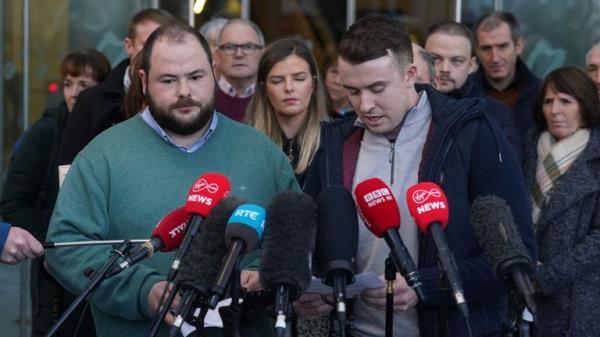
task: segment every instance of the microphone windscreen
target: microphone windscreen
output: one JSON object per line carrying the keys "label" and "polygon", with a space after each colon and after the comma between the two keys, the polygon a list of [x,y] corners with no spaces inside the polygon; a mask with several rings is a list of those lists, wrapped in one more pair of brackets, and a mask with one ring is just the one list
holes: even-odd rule
{"label": "microphone windscreen", "polygon": [[318,274],[321,276],[327,275],[331,270],[340,268],[346,269],[354,275],[355,269],[355,255],[357,250],[358,232],[358,224],[357,213],[354,201],[350,192],[344,186],[329,186],[321,193],[317,199],[318,213],[318,220],[315,253],[315,259],[318,266]]}
{"label": "microphone windscreen", "polygon": [[288,191],[277,194],[267,207],[267,215],[259,269],[259,273],[263,289],[273,289],[280,285],[287,285],[290,295],[290,300],[296,300],[308,286],[311,280],[311,256],[314,249],[316,232],[316,206],[310,197],[302,193]]}
{"label": "microphone windscreen", "polygon": [[472,204],[470,212],[470,219],[476,239],[493,266],[495,272],[501,274],[500,266],[504,262],[517,257],[526,257],[531,263],[531,259],[519,233],[515,224],[511,209],[503,199],[497,196],[490,195],[475,198]]}
{"label": "microphone windscreen", "polygon": [[159,237],[163,243],[162,252],[169,252],[179,247],[185,235],[185,230],[190,217],[190,213],[186,212],[184,206],[173,210],[166,215],[159,221],[152,234],[152,237]]}
{"label": "microphone windscreen", "polygon": [[393,194],[390,188],[381,180],[377,178],[372,178],[359,183],[356,187],[354,191],[355,200],[360,214],[368,229],[376,236],[380,238],[383,236],[384,232],[390,229],[398,229],[400,226],[400,210]]}
{"label": "microphone windscreen", "polygon": [[233,196],[231,196],[221,200],[213,209],[209,215],[202,224],[200,232],[194,238],[187,253],[182,262],[178,276],[178,281],[194,281],[208,289],[213,285],[221,269],[221,261],[227,250],[224,235],[227,222],[232,213],[243,201]]}
{"label": "microphone windscreen", "polygon": [[230,193],[230,183],[227,177],[218,173],[205,173],[198,178],[189,190],[185,206],[186,211],[191,214],[201,215],[204,219],[209,215],[213,207],[223,198],[227,197]]}
{"label": "microphone windscreen", "polygon": [[407,191],[406,196],[409,212],[414,219],[419,229],[425,233],[428,233],[428,226],[435,222],[439,223],[441,228],[445,229],[447,225],[449,216],[448,202],[444,192],[437,184],[430,182],[424,182],[411,186]]}
{"label": "microphone windscreen", "polygon": [[245,244],[245,249],[243,253],[247,254],[255,250],[263,236],[265,222],[266,212],[264,208],[260,206],[251,204],[243,204],[236,208],[229,219],[225,232],[225,241],[229,246],[234,239],[241,239]]}

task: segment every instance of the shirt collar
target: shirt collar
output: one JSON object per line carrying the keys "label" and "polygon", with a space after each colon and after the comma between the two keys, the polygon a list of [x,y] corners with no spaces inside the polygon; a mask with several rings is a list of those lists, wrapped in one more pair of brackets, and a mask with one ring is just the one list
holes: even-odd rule
{"label": "shirt collar", "polygon": [[130,66],[127,66],[123,78],[123,88],[126,93],[131,85]]}
{"label": "shirt collar", "polygon": [[251,85],[244,89],[243,93],[240,95],[238,95],[236,90],[235,89],[224,77],[225,76],[220,76],[218,83],[220,89],[229,96],[234,97],[245,98],[249,97],[253,95],[255,91],[255,83],[251,84]]}
{"label": "shirt collar", "polygon": [[206,142],[213,133],[217,126],[218,122],[218,118],[216,112],[214,112],[207,130],[196,142],[187,148],[179,145],[160,127],[154,118],[151,114],[147,106],[141,114],[142,119],[164,140],[169,143],[181,150],[188,153],[192,153],[201,148]]}

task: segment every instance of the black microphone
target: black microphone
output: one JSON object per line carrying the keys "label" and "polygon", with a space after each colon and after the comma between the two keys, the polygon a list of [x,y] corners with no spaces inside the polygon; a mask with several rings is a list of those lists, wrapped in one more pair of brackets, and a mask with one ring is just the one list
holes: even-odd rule
{"label": "black microphone", "polygon": [[287,326],[286,320],[292,302],[298,299],[311,282],[311,256],[315,246],[316,226],[316,206],[310,197],[299,192],[286,191],[275,196],[268,206],[259,270],[260,277],[263,288],[272,290],[275,294],[275,309],[277,317],[275,328],[276,336],[284,336]]}
{"label": "black microphone", "polygon": [[523,298],[528,309],[535,315],[536,309],[535,301],[533,297],[535,292],[530,275],[533,268],[533,263],[518,231],[510,208],[502,198],[492,195],[475,198],[471,207],[470,219],[477,241],[490,261],[494,270],[500,279],[506,279],[511,278],[514,284]]}
{"label": "black microphone", "polygon": [[175,278],[178,272],[181,262],[185,256],[193,239],[200,230],[200,226],[202,222],[210,213],[213,208],[221,200],[230,195],[230,183],[227,177],[218,173],[204,173],[196,180],[189,190],[185,205],[185,210],[191,215],[179,248],[176,252],[169,271],[167,275],[167,282],[172,282]]}
{"label": "black microphone", "polygon": [[[192,240],[188,252],[182,261],[180,269],[176,279],[177,283],[182,285],[182,299],[180,303],[186,304],[187,308],[180,308],[173,326],[179,329],[187,315],[187,312],[197,297],[207,297],[212,286],[217,278],[221,268],[221,261],[226,252],[227,248],[224,238],[227,221],[233,212],[244,201],[232,196],[223,199],[215,206],[207,217],[203,222],[202,229]],[[199,311],[194,313],[195,318],[200,316]],[[169,308],[171,303],[167,303],[164,307]]]}
{"label": "black microphone", "polygon": [[322,278],[325,284],[334,288],[334,298],[336,305],[336,312],[341,331],[345,331],[346,317],[346,286],[354,282],[354,275],[356,271],[355,256],[357,250],[358,232],[358,219],[354,201],[350,192],[340,185],[327,187],[317,198],[318,212],[318,219],[315,254],[315,260],[317,264],[318,273]]}
{"label": "black microphone", "polygon": [[225,232],[225,241],[229,247],[229,249],[223,260],[221,269],[216,279],[215,285],[212,289],[212,294],[208,303],[209,308],[214,309],[221,298],[224,294],[231,279],[232,274],[239,266],[239,261],[244,254],[247,254],[255,250],[262,238],[265,220],[265,209],[261,206],[250,204],[243,204],[236,208],[228,221]]}
{"label": "black microphone", "polygon": [[446,274],[448,283],[451,287],[455,302],[466,320],[468,321],[469,314],[467,305],[461,280],[458,273],[458,268],[443,231],[447,227],[449,216],[449,208],[448,201],[443,190],[437,184],[430,182],[423,182],[412,186],[406,191],[406,200],[409,211],[419,229],[423,232],[431,235],[438,251],[438,260],[442,269]]}

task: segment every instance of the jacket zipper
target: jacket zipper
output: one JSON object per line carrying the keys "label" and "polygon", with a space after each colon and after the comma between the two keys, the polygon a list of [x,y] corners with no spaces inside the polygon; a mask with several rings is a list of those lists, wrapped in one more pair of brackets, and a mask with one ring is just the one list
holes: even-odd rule
{"label": "jacket zipper", "polygon": [[395,140],[389,140],[390,146],[390,154],[389,161],[391,165],[390,176],[390,185],[393,185],[394,183],[394,178],[395,158]]}

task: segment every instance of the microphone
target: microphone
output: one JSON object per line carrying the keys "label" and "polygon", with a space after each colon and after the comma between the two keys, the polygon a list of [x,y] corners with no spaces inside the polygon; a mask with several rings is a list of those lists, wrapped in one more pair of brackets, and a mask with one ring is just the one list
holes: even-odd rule
{"label": "microphone", "polygon": [[477,241],[490,261],[494,270],[500,279],[506,279],[511,278],[518,291],[521,295],[531,313],[535,314],[536,310],[535,302],[533,297],[535,292],[530,275],[533,268],[533,263],[518,231],[510,208],[502,198],[492,195],[475,198],[471,207],[470,218]]}
{"label": "microphone", "polygon": [[241,256],[249,253],[255,250],[262,239],[264,229],[266,212],[264,208],[260,206],[251,204],[244,204],[235,209],[229,220],[225,230],[225,242],[229,245],[229,249],[223,260],[221,271],[217,277],[215,286],[212,289],[212,295],[209,301],[209,308],[214,309],[220,299],[224,294],[228,284],[231,279],[232,272],[238,267]]}
{"label": "microphone", "polygon": [[468,319],[469,314],[463,288],[454,257],[448,246],[443,230],[447,227],[449,215],[448,202],[443,190],[436,184],[431,182],[424,182],[412,186],[407,190],[406,197],[409,211],[419,229],[426,234],[431,234],[438,251],[438,260],[443,270],[446,274],[456,303],[464,317]]}
{"label": "microphone", "polygon": [[285,191],[276,195],[267,207],[267,215],[259,269],[259,274],[263,288],[272,290],[275,294],[275,310],[277,317],[275,328],[276,336],[284,336],[287,326],[286,317],[290,310],[291,302],[296,301],[311,282],[311,255],[314,249],[316,232],[316,206],[310,197],[302,193],[289,191]]}
{"label": "microphone", "polygon": [[319,271],[325,284],[334,288],[334,298],[336,305],[337,318],[341,329],[344,329],[346,322],[346,286],[353,283],[356,270],[355,262],[355,255],[357,250],[358,232],[358,220],[355,205],[351,193],[342,186],[329,186],[317,198],[318,212],[318,219],[316,239],[315,256]]}
{"label": "microphone", "polygon": [[191,242],[198,232],[203,219],[207,217],[213,208],[223,198],[227,197],[230,193],[230,183],[227,177],[218,173],[205,173],[199,177],[191,187],[189,191],[185,206],[185,210],[191,215],[186,232],[180,247],[177,251],[167,276],[167,281],[170,282],[174,280],[182,260],[187,252]]}
{"label": "microphone", "polygon": [[[225,234],[226,224],[230,216],[237,207],[244,202],[235,196],[230,196],[223,199],[216,205],[203,223],[203,229],[191,242],[188,254],[186,255],[181,264],[181,268],[176,280],[178,284],[185,284],[188,288],[182,296],[181,303],[189,302],[191,303],[190,299],[199,296],[207,296],[219,273],[221,268],[221,261],[226,252],[227,247],[224,238]],[[177,316],[174,325],[176,327],[180,327],[187,313],[182,311]],[[168,303],[163,306],[163,310],[169,308],[171,303]],[[200,315],[196,311],[195,318]]]}
{"label": "microphone", "polygon": [[151,239],[134,248],[131,252],[123,257],[125,260],[118,265],[113,266],[106,274],[107,278],[112,276],[144,259],[152,256],[155,251],[169,252],[179,247],[183,238],[189,215],[184,208],[177,208],[165,215],[158,223],[152,232]]}
{"label": "microphone", "polygon": [[372,178],[359,183],[356,187],[354,191],[355,200],[360,214],[363,219],[366,226],[373,234],[379,238],[383,237],[390,248],[392,258],[395,263],[397,268],[406,279],[407,283],[416,293],[421,301],[425,298],[419,274],[411,257],[398,232],[400,225],[400,211],[396,200],[388,186],[381,180],[377,178]]}

